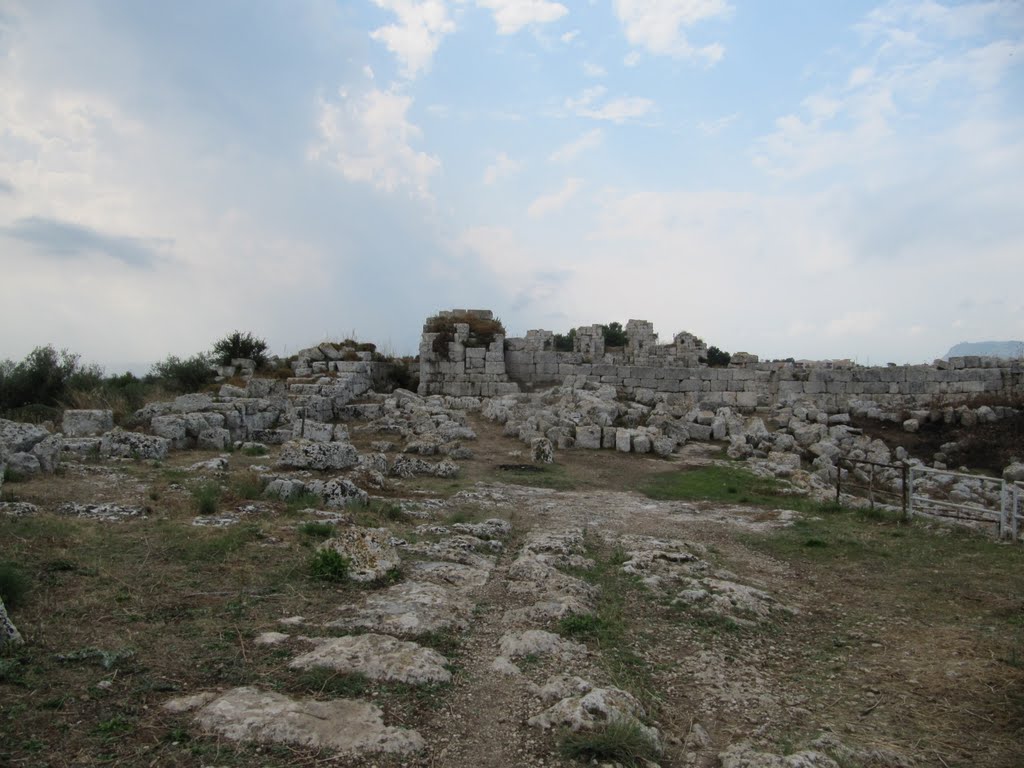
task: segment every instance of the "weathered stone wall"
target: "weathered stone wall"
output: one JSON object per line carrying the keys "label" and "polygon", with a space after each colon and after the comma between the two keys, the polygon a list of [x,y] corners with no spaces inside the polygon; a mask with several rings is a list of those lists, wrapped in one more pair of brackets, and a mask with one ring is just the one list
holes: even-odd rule
{"label": "weathered stone wall", "polygon": [[[420,345],[419,390],[420,395],[444,394],[455,396],[479,396],[488,397],[519,392],[518,385],[510,381],[506,371],[505,352],[505,336],[498,334],[488,346],[468,346],[470,331],[469,324],[457,322],[453,341],[447,342],[444,352],[435,350],[435,341],[440,334],[430,331],[432,317],[425,323]],[[435,318],[471,314],[483,319],[494,319],[489,310],[452,310],[438,313]]]}
{"label": "weathered stone wall", "polygon": [[[641,399],[646,392],[677,393],[679,402],[709,408],[728,406],[749,409],[799,401],[811,402],[824,409],[845,411],[852,401],[869,400],[890,408],[917,408],[959,403],[980,395],[1009,399],[1024,397],[1024,360],[1008,361],[996,358],[964,357],[929,365],[865,367],[844,363],[761,363],[755,355],[737,354],[737,364],[726,368],[712,368],[699,363],[708,350],[701,340],[687,333],[676,334],[673,344],[659,345],[650,323],[631,320],[626,327],[629,343],[624,349],[608,351],[596,339],[596,326],[577,329],[576,352],[554,352],[553,335],[549,331],[531,330],[526,337],[505,339],[502,363],[489,369],[499,376],[494,379],[474,377],[459,345],[452,345],[450,363],[427,359],[433,337],[421,344],[421,383],[428,367],[431,372],[426,385],[421,384],[421,394],[492,395],[515,391],[516,384],[529,388],[565,383],[612,385],[622,394]],[[492,348],[486,354],[497,364],[497,350]]]}

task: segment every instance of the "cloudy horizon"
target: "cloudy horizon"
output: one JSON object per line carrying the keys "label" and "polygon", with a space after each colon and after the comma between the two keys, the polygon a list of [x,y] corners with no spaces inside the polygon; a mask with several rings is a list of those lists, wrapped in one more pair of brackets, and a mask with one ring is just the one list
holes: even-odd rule
{"label": "cloudy horizon", "polygon": [[441,308],[492,308],[512,335],[633,319],[651,319],[663,342],[684,329],[721,348],[773,358],[850,358],[862,363],[929,362],[960,341],[1024,339],[1024,70],[1024,5],[1018,0],[755,3],[748,0],[590,0],[394,0],[134,3],[0,0],[0,358],[18,359],[48,342],[113,370],[202,351],[234,328],[265,338],[275,354],[354,336],[397,354],[414,354],[423,320]]}

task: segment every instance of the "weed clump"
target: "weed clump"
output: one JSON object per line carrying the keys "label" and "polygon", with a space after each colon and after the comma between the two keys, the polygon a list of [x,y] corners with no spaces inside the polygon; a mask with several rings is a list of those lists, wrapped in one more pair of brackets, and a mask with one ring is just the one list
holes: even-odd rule
{"label": "weed clump", "polygon": [[564,756],[577,759],[617,763],[630,768],[655,761],[659,754],[658,746],[638,721],[622,718],[615,718],[600,726],[593,729],[566,733],[561,739],[561,750]]}
{"label": "weed clump", "polygon": [[350,561],[334,549],[326,548],[315,551],[311,559],[310,568],[312,577],[317,580],[333,582],[344,582],[348,580]]}
{"label": "weed clump", "polygon": [[221,497],[221,488],[216,482],[207,482],[193,489],[192,494],[198,513],[202,515],[211,515],[216,513],[219,509]]}

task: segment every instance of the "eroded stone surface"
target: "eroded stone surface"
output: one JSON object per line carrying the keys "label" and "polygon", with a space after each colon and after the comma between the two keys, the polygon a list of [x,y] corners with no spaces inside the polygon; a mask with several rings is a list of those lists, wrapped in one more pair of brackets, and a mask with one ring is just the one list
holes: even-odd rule
{"label": "eroded stone surface", "polygon": [[517,658],[532,655],[552,655],[564,658],[578,657],[586,654],[587,650],[585,645],[564,639],[556,634],[542,630],[527,630],[520,632],[512,632],[504,634],[499,643],[501,655],[507,658]]}
{"label": "eroded stone surface", "polygon": [[750,586],[719,578],[705,578],[698,580],[691,580],[688,587],[677,594],[674,602],[686,604],[698,609],[729,616],[738,621],[767,621],[776,616],[793,614],[794,610],[778,602],[768,593]]}
{"label": "eroded stone surface", "polygon": [[173,700],[164,706],[172,712],[199,706],[193,718],[203,728],[235,741],[292,744],[308,747],[330,749],[350,756],[371,753],[406,754],[423,748],[425,742],[416,731],[384,725],[381,709],[367,702],[344,699],[321,701],[309,699],[295,699],[276,693],[247,686],[233,689],[206,701],[202,695]]}
{"label": "eroded stone surface", "polygon": [[469,600],[457,591],[426,582],[406,581],[368,596],[362,605],[344,607],[342,617],[325,625],[331,627],[350,628],[362,628],[382,633],[402,635],[416,635],[450,628],[463,630],[468,628],[472,605]]}
{"label": "eroded stone surface", "polygon": [[[554,727],[566,727],[573,731],[587,730],[614,721],[625,721],[639,728],[655,748],[660,750],[659,732],[654,728],[643,725],[639,718],[645,714],[638,700],[627,692],[617,688],[592,688],[584,692],[564,698],[539,714],[528,719],[529,725],[546,729]],[[580,681],[587,687],[586,681]]]}
{"label": "eroded stone surface", "polygon": [[2,599],[0,599],[0,647],[11,645],[19,645],[23,644],[23,639],[16,627],[10,619],[8,615]]}
{"label": "eroded stone surface", "polygon": [[82,504],[69,502],[59,506],[57,510],[58,514],[73,516],[107,522],[120,522],[128,519],[146,516],[146,509],[139,507],[127,506],[110,503],[98,504]]}
{"label": "eroded stone surface", "polygon": [[447,659],[435,650],[386,635],[368,633],[361,635],[316,639],[314,649],[294,659],[288,666],[295,669],[328,668],[343,673],[361,674],[372,679],[416,684],[437,682],[444,683],[451,681],[451,673],[446,669]]}

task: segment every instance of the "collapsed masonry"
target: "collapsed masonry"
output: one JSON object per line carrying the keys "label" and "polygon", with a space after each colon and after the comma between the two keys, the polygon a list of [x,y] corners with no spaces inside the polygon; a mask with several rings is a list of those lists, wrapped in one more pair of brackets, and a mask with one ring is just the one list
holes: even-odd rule
{"label": "collapsed masonry", "polygon": [[708,347],[698,338],[686,332],[677,333],[671,344],[659,344],[651,322],[631,319],[626,326],[627,345],[621,348],[606,348],[600,325],[577,328],[572,352],[557,351],[552,331],[530,330],[524,338],[495,337],[485,348],[472,345],[469,323],[456,323],[453,340],[438,345],[438,334],[430,331],[438,318],[493,320],[489,310],[450,310],[427,320],[420,346],[420,394],[489,397],[505,395],[546,386],[568,384],[576,387],[611,385],[622,396],[643,401],[655,393],[671,394],[675,404],[706,409],[729,407],[750,410],[804,401],[831,412],[846,412],[855,401],[871,400],[890,410],[959,404],[980,394],[1009,399],[1024,397],[1024,361],[984,357],[961,357],[926,365],[859,366],[846,361],[804,362],[760,362],[756,355],[735,353],[728,368],[710,367],[704,363]]}

